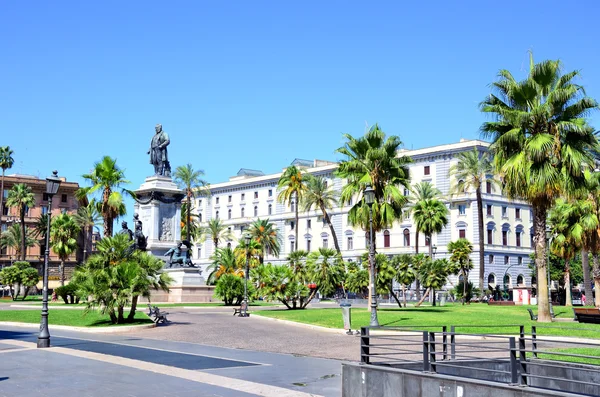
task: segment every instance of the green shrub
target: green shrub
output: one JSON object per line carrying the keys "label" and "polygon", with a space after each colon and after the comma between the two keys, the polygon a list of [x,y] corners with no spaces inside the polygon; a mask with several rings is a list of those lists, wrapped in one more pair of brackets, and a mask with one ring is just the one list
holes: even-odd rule
{"label": "green shrub", "polygon": [[62,298],[65,304],[70,304],[79,303],[80,298],[77,295],[77,287],[74,283],[70,283],[59,287],[54,290],[58,296]]}
{"label": "green shrub", "polygon": [[17,300],[22,286],[24,287],[23,301],[27,296],[30,288],[38,283],[39,277],[37,270],[30,266],[29,262],[21,261],[17,261],[11,266],[5,268],[0,271],[0,283],[9,286],[11,294],[13,300]]}
{"label": "green shrub", "polygon": [[[224,301],[225,305],[240,305],[244,297],[244,280],[242,277],[232,274],[223,274],[218,280],[215,287],[215,297],[216,297]],[[255,288],[249,281],[247,285],[248,296],[250,297],[255,295]]]}

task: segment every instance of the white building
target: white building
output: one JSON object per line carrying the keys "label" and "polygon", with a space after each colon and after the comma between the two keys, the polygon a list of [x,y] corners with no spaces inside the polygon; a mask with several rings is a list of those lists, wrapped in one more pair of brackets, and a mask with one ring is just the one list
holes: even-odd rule
{"label": "white building", "polygon": [[[262,172],[242,168],[237,175],[224,182],[210,185],[211,196],[197,199],[196,206],[200,220],[204,225],[208,220],[219,217],[236,238],[221,245],[235,247],[245,228],[258,218],[267,218],[275,224],[280,233],[282,244],[279,258],[266,254],[265,262],[284,263],[289,253],[293,250],[295,239],[295,227],[299,228],[298,248],[309,251],[324,247],[335,248],[329,227],[323,220],[320,210],[299,213],[299,224],[295,225],[294,207],[277,202],[277,183],[282,173],[266,175]],[[532,212],[528,203],[508,200],[494,184],[487,183],[483,189],[485,252],[485,284],[502,285],[502,279],[508,268],[509,286],[531,286],[531,273],[528,267],[532,250]],[[414,150],[402,150],[398,154],[411,157],[413,162],[409,165],[411,184],[428,181],[441,191],[450,213],[448,225],[441,233],[433,236],[432,242],[436,248],[436,259],[448,256],[446,244],[463,236],[473,243],[472,259],[474,266],[468,278],[477,286],[479,271],[479,249],[477,203],[474,191],[449,197],[450,186],[456,183],[449,176],[449,168],[457,162],[457,154],[476,148],[482,152],[487,150],[489,143],[478,140],[462,140],[458,143],[448,144]],[[365,232],[348,224],[347,214],[351,205],[331,209],[329,213],[344,259],[357,261],[366,250]],[[377,234],[376,251],[389,255],[415,252],[415,225],[409,216]],[[323,176],[334,190],[340,191],[345,181],[336,177],[337,163],[317,160],[313,161],[295,160],[293,164],[311,174]],[[194,249],[194,262],[199,263],[204,267],[210,263],[214,248],[212,242],[208,237],[205,242],[198,244]],[[428,242],[422,232],[419,237],[419,252],[428,253]]]}

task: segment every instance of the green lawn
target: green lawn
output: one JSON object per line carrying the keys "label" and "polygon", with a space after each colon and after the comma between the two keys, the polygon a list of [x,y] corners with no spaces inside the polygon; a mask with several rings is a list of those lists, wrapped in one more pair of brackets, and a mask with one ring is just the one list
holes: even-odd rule
{"label": "green lawn", "polygon": [[7,296],[2,298],[0,298],[0,303],[12,303],[10,304],[19,303],[26,303],[41,302],[42,300],[42,296],[40,295],[35,295],[31,296],[27,296],[25,300],[23,301],[20,296],[17,301],[13,301],[11,297]]}
{"label": "green lawn", "polygon": [[[213,302],[211,303],[158,303],[152,304],[153,306],[164,307],[181,307],[185,306],[192,307],[237,307],[240,305],[234,306],[227,306],[223,304],[225,303],[219,302]],[[270,302],[256,301],[258,302],[253,302],[248,305],[251,306],[265,306],[269,307],[278,306],[282,306],[275,303]],[[144,307],[147,307],[147,304],[143,304]]]}
{"label": "green lawn", "polygon": [[[594,365],[600,365],[600,348],[558,348],[556,349],[548,349],[547,352],[553,352],[574,355],[574,356],[559,355],[543,353],[538,353],[538,359],[553,360],[568,362],[579,363]],[[576,355],[591,356],[598,357],[598,359],[586,357],[579,357]],[[528,352],[528,357],[530,358],[534,355]]]}
{"label": "green lawn", "polygon": [[[526,325],[526,332],[531,332],[530,325],[538,325],[538,335],[576,336],[590,338],[600,338],[600,324],[582,324],[575,322],[569,322],[539,323],[531,321],[526,309],[531,308],[537,313],[537,306],[489,306],[485,304],[458,305],[451,304],[443,307],[426,307],[399,309],[378,309],[378,318],[381,325],[388,326],[404,326],[419,329],[426,327],[456,326],[456,332],[473,333],[518,334],[518,327],[498,327],[504,325]],[[254,311],[252,314],[339,329],[343,328],[343,322],[340,308],[328,308],[324,309]],[[356,329],[369,324],[370,320],[370,314],[369,310],[361,308],[352,309],[352,328]],[[572,318],[572,308],[555,306],[554,310],[558,318]]]}
{"label": "green lawn", "polygon": [[[50,325],[63,325],[81,327],[103,327],[112,325],[108,316],[103,316],[93,310],[84,315],[83,310],[50,310],[48,319]],[[29,323],[40,323],[41,311],[25,309],[27,310],[4,310],[0,311],[0,321],[5,321]],[[136,311],[135,319],[133,323],[127,323],[121,325],[134,325],[152,323],[152,320],[142,311]]]}

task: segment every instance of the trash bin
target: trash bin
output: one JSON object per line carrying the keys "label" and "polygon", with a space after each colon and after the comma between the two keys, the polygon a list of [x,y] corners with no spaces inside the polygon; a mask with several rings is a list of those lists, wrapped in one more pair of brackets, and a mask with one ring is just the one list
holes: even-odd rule
{"label": "trash bin", "polygon": [[440,302],[440,306],[445,306],[447,298],[446,295],[446,293],[442,293],[441,295]]}
{"label": "trash bin", "polygon": [[341,303],[340,306],[342,310],[342,314],[344,325],[344,329],[348,331],[347,332],[348,334],[352,334],[351,325],[351,304],[349,303]]}

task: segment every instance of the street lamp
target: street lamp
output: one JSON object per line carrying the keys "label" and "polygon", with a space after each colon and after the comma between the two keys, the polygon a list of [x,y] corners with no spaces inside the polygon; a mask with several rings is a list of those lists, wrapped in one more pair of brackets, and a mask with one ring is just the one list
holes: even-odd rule
{"label": "street lamp", "polygon": [[244,295],[244,299],[240,313],[240,317],[248,317],[247,310],[248,305],[247,286],[248,281],[249,263],[249,247],[252,237],[249,232],[245,232],[244,237],[246,244],[246,261],[245,272]]}
{"label": "street lamp", "polygon": [[46,178],[46,193],[48,197],[48,213],[46,237],[44,258],[43,281],[43,302],[41,316],[40,332],[38,336],[37,347],[40,348],[45,348],[50,347],[50,336],[48,326],[48,282],[49,242],[51,218],[51,214],[52,198],[58,191],[61,182],[57,171],[53,171],[53,175]]}
{"label": "street lamp", "polygon": [[431,259],[435,259],[435,255],[437,251],[437,246],[435,245],[434,244],[432,248],[433,258]]}
{"label": "street lamp", "polygon": [[371,185],[367,185],[363,193],[364,201],[369,207],[369,226],[370,230],[369,235],[369,259],[371,278],[371,283],[370,287],[371,291],[371,316],[370,327],[379,327],[377,315],[376,281],[375,278],[375,253],[373,227],[373,219],[372,206],[375,201],[375,193]]}
{"label": "street lamp", "polygon": [[551,284],[550,275],[550,251],[551,243],[554,237],[554,236],[549,226],[547,224],[546,230],[547,252],[547,261],[546,266],[547,278],[548,300],[550,313],[552,318],[554,318],[554,313],[552,303],[550,282]]}

